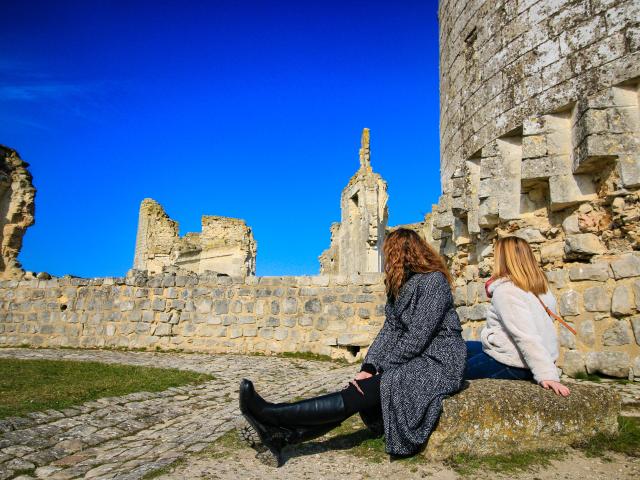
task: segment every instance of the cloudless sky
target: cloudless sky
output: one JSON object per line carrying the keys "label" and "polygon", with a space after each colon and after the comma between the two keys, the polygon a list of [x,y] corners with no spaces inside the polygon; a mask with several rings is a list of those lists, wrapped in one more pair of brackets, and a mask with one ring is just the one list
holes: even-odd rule
{"label": "cloudless sky", "polygon": [[161,202],[170,217],[179,222],[181,234],[199,230],[202,214],[238,217],[246,220],[258,242],[257,275],[315,274],[319,271],[318,255],[329,246],[331,223],[340,219],[340,192],[359,166],[358,151],[362,127],[371,128],[372,167],[388,182],[390,225],[420,221],[439,196],[437,0],[246,1],[198,1],[0,0],[0,143],[17,150],[30,165],[36,189],[36,223],[27,230],[19,259],[26,270],[85,276],[123,275],[132,267],[139,205],[146,196]]}

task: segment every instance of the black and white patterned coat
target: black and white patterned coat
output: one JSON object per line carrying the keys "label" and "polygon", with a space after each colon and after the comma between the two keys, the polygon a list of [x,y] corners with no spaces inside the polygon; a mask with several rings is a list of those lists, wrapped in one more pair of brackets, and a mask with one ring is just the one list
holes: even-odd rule
{"label": "black and white patterned coat", "polygon": [[[385,305],[386,318],[382,328],[368,350],[363,365],[371,364],[381,373],[380,390],[386,449],[388,454],[403,455],[416,453],[428,439],[440,416],[443,399],[455,393],[461,388],[466,358],[466,346],[461,334],[462,329],[454,305],[450,286],[442,272],[430,272],[413,274],[401,288],[396,300]],[[362,418],[367,426],[376,421],[363,411]]]}

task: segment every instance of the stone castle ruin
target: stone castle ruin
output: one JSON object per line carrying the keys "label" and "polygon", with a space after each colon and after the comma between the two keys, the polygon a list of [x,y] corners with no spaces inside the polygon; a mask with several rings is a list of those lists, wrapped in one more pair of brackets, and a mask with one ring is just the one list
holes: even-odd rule
{"label": "stone castle ruin", "polygon": [[429,218],[429,239],[447,257],[457,280],[456,300],[467,337],[478,338],[488,304],[482,284],[491,274],[493,238],[515,234],[529,241],[544,266],[559,301],[560,314],[578,330],[577,338],[560,328],[562,355],[559,364],[569,374],[587,371],[622,377],[640,375],[640,246],[640,119],[639,96],[640,66],[640,5],[633,1],[511,1],[503,2],[442,0],[439,5],[441,94],[441,177],[443,193]]}
{"label": "stone castle ruin", "polygon": [[[407,226],[420,232],[447,258],[455,279],[455,301],[467,338],[478,338],[489,303],[482,286],[491,273],[493,239],[506,235],[520,235],[531,244],[548,276],[559,303],[560,314],[579,332],[576,338],[559,326],[561,354],[558,364],[569,375],[585,372],[640,379],[640,4],[632,0],[506,0],[441,0],[439,6],[440,40],[440,115],[442,196],[424,220]],[[242,220],[204,216],[202,232],[179,236],[177,225],[155,200],[145,199],[141,205],[134,268],[124,277],[85,279],[66,277],[47,279],[22,278],[16,258],[24,231],[33,221],[33,191],[26,166],[11,149],[2,149],[2,260],[5,280],[0,282],[0,345],[11,345],[152,348],[215,352],[263,352],[306,351],[355,360],[361,359],[384,321],[381,245],[388,230],[386,182],[370,168],[369,130],[363,130],[360,167],[341,194],[341,221],[331,226],[331,245],[320,257],[321,275],[297,277],[255,277],[255,240]]]}
{"label": "stone castle ruin", "polygon": [[29,164],[23,161],[16,151],[0,144],[0,274],[0,278],[20,278],[23,273],[20,263],[17,259],[22,245],[22,240],[27,228],[35,223],[35,195],[36,191],[32,184],[32,176],[27,168]]}
{"label": "stone castle ruin", "polygon": [[218,216],[202,216],[202,233],[188,233],[182,237],[179,236],[178,223],[170,218],[159,203],[147,197],[141,202],[133,268],[142,271],[146,271],[151,274],[160,273],[165,269],[172,267],[199,274],[211,271],[235,277],[244,277],[255,274],[257,245],[250,228],[245,224],[244,220]]}
{"label": "stone castle ruin", "polygon": [[360,153],[360,168],[351,178],[341,194],[341,222],[336,222],[331,225],[331,246],[319,257],[321,274],[340,274],[344,275],[365,273],[382,272],[382,246],[388,221],[387,198],[387,185],[380,175],[373,172],[370,159],[370,133],[366,127],[362,133]]}

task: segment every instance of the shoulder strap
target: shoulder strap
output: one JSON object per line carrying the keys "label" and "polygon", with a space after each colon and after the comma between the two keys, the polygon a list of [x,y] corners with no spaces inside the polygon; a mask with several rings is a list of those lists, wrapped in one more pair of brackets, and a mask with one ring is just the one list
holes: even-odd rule
{"label": "shoulder strap", "polygon": [[536,297],[549,316],[556,320],[560,323],[572,333],[577,336],[577,333],[575,329],[574,329],[563,320],[559,315],[555,314],[552,310],[547,307],[545,303],[541,300],[539,296],[536,295]]}

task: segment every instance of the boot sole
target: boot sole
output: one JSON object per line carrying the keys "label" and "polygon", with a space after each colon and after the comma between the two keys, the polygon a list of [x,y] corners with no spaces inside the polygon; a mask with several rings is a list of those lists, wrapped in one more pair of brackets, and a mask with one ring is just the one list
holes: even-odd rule
{"label": "boot sole", "polygon": [[277,467],[281,467],[281,458],[280,451],[268,443],[263,436],[258,422],[251,414],[243,401],[243,385],[241,382],[240,391],[240,409],[243,416],[248,423],[239,430],[242,439],[253,448],[257,451],[256,458],[262,463],[268,466]]}
{"label": "boot sole", "polygon": [[248,423],[249,424],[242,428],[241,433],[243,440],[253,448],[256,452],[256,458],[265,465],[277,468],[281,466],[281,458],[280,451],[271,446],[264,441],[259,429],[248,415],[243,414]]}

